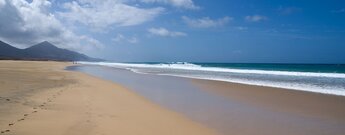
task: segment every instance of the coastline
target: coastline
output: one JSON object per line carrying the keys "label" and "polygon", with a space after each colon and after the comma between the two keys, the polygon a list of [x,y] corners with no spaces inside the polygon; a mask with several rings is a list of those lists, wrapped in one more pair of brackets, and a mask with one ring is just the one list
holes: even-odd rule
{"label": "coastline", "polygon": [[[0,83],[2,87],[0,91],[0,128],[3,134],[33,135],[48,134],[56,135],[63,134],[126,134],[140,134],[144,135],[165,134],[181,135],[188,134],[223,134],[256,135],[279,134],[283,135],[296,134],[310,134],[317,135],[326,134],[341,135],[345,133],[345,97],[339,96],[269,87],[248,85],[217,81],[184,78],[178,77],[131,73],[123,70],[115,70],[111,68],[97,67],[96,71],[102,71],[110,77],[117,75],[118,81],[74,71],[65,70],[72,63],[64,62],[11,61],[0,61]],[[160,100],[166,98],[170,98],[171,102],[175,102],[180,111],[160,103]],[[150,89],[157,87],[156,91],[147,91],[147,93],[141,93],[139,87]],[[150,95],[159,99],[155,101],[146,96],[155,93],[158,95]],[[131,88],[134,82],[138,87]],[[125,84],[126,80],[131,83]],[[164,94],[164,90],[169,92]]]}
{"label": "coastline", "polygon": [[286,89],[306,91],[334,95],[345,96],[345,71],[341,68],[345,65],[336,65],[332,64],[328,65],[316,64],[317,65],[299,64],[257,64],[249,63],[240,65],[231,63],[197,63],[179,62],[163,63],[165,62],[157,63],[133,63],[99,62],[79,62],[84,65],[95,65],[126,69],[137,73],[163,75],[189,78],[194,79],[200,79],[218,81],[223,81],[233,83],[238,83],[246,85],[252,85],[270,87]]}
{"label": "coastline", "polygon": [[181,77],[149,74],[139,74],[126,70],[100,66],[88,66],[82,65],[73,70],[85,73],[118,83],[129,88],[140,95],[151,101],[169,109],[183,114],[193,120],[215,129],[221,133],[226,134],[253,135],[251,134],[262,135],[268,135],[273,134],[288,135],[292,134],[299,135],[320,135],[324,134],[341,135],[345,134],[345,110],[343,106],[345,103],[345,97],[339,96],[285,89],[269,87],[248,85],[217,81],[193,79]]}
{"label": "coastline", "polygon": [[180,114],[165,109],[153,103],[117,84],[81,73],[63,70],[72,64],[64,62],[6,61],[1,61],[0,68],[1,77],[0,82],[2,86],[1,91],[0,127],[3,134],[31,135],[48,134],[54,135],[63,134],[118,134],[135,135],[170,134],[174,135],[179,134],[199,134],[197,135],[217,134],[215,131],[189,119]]}

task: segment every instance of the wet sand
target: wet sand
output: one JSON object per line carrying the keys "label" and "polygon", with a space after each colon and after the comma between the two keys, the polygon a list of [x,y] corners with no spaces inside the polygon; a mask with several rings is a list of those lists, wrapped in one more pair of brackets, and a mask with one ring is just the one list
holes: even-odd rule
{"label": "wet sand", "polygon": [[[268,116],[264,114],[254,114],[257,118],[250,120],[253,125],[265,125],[259,130],[266,130],[276,134],[277,132],[281,135],[295,134],[301,134],[320,135],[325,134],[340,135],[345,134],[345,97],[341,96],[331,95],[301,91],[277,88],[258,86],[240,84],[227,82],[203,80],[194,79],[193,83],[201,88],[201,89],[211,93],[216,94],[243,105],[248,106],[252,106],[260,109],[271,112],[272,117],[277,117],[274,115],[279,115],[279,119],[272,120],[265,118],[259,118]],[[232,119],[235,121],[241,121],[251,116],[244,114],[238,118]],[[247,127],[247,129],[252,127],[248,125],[241,125],[243,122],[237,122],[238,126]],[[239,134],[242,132],[234,131],[232,133]],[[290,125],[287,121],[290,121],[295,124]],[[257,134],[261,132],[253,132],[249,134]]]}
{"label": "wet sand", "polygon": [[202,86],[204,90],[224,96],[228,98],[255,105],[276,111],[291,113],[300,115],[308,117],[313,117],[323,119],[345,122],[345,97],[341,96],[331,95],[309,92],[293,90],[277,88],[259,86],[247,85],[240,84],[227,82],[216,81],[194,80],[196,85]]}
{"label": "wet sand", "polygon": [[81,73],[63,70],[65,67],[71,65],[70,63],[54,62],[44,62],[4,61],[0,61],[0,128],[1,134],[28,135],[88,135],[112,135],[116,134],[127,135],[196,135],[217,134],[215,131],[189,119],[182,115],[168,110],[157,105],[121,86],[111,82],[103,80]]}

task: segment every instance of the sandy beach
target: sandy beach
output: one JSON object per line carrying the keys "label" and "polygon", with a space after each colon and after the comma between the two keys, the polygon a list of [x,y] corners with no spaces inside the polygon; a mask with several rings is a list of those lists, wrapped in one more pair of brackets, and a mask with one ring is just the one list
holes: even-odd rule
{"label": "sandy beach", "polygon": [[225,82],[143,74],[139,74],[124,70],[98,66],[80,66],[74,71],[64,69],[74,64],[66,62],[5,61],[0,61],[0,126],[1,134],[28,135],[83,135],[87,134],[94,135],[111,135],[115,134],[132,135],[201,135],[216,134],[257,135],[320,135],[324,134],[341,135],[345,134],[345,98],[341,96],[330,95],[285,89],[247,85]]}
{"label": "sandy beach", "polygon": [[180,114],[168,110],[159,106],[128,90],[121,86],[111,82],[103,80],[81,73],[63,70],[65,67],[71,65],[71,63],[58,62],[10,61],[0,61],[0,126],[1,134],[26,135],[88,135],[112,135],[116,134],[127,135],[198,135],[218,134],[215,131],[189,119]]}

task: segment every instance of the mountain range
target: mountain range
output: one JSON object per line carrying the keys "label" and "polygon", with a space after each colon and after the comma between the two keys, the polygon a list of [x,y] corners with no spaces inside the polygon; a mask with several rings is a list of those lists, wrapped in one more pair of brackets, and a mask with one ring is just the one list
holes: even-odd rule
{"label": "mountain range", "polygon": [[19,60],[44,60],[65,61],[102,61],[101,59],[93,58],[83,54],[65,49],[63,49],[59,48],[52,44],[47,41],[42,42],[25,49],[20,49],[12,46],[2,41],[0,41],[0,59]]}

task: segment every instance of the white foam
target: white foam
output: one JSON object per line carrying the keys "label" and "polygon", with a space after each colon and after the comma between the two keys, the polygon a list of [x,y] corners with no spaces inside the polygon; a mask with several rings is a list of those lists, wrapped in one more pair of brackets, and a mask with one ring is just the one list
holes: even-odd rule
{"label": "white foam", "polygon": [[241,79],[235,79],[210,77],[206,77],[198,76],[199,77],[193,76],[180,75],[166,74],[159,74],[161,75],[165,75],[181,77],[197,79],[210,80],[227,82],[243,84],[249,85],[260,86],[271,87],[276,88],[280,88],[292,90],[304,91],[317,93],[328,94],[332,95],[345,96],[345,92],[343,88],[330,87],[324,86],[326,87],[322,87],[311,85],[299,83],[287,83],[277,82],[261,81],[257,81]]}
{"label": "white foam", "polygon": [[[97,63],[89,62],[78,62],[81,64],[94,65],[98,65],[126,69],[136,73],[147,74],[146,72],[142,72],[141,69],[176,69],[185,70],[202,71],[215,72],[234,73],[253,74],[270,75],[291,76],[314,77],[324,77],[332,79],[345,79],[345,74],[337,73],[324,73],[302,72],[278,71],[257,70],[239,69],[220,68],[212,67],[202,67],[202,66],[189,63],[181,62],[169,64],[139,64],[119,63],[115,63],[95,62]],[[345,89],[332,86],[316,86],[316,85],[292,82],[275,82],[264,80],[252,80],[246,79],[226,78],[219,76],[212,76],[191,74],[187,74],[183,75],[162,73],[160,75],[165,75],[182,77],[189,78],[202,79],[209,80],[222,81],[236,83],[251,85],[281,88],[319,93],[328,94],[334,95],[345,96]]]}
{"label": "white foam", "polygon": [[295,76],[312,77],[318,77],[339,78],[345,78],[345,74],[341,73],[326,73],[306,72],[286,71],[279,71],[261,70],[241,69],[222,68],[214,67],[202,67],[202,66],[189,63],[184,63],[178,62],[180,63],[166,64],[138,64],[120,63],[116,63],[96,62],[97,63],[91,62],[80,62],[81,64],[100,65],[113,67],[122,68],[148,68],[169,69],[179,69],[184,70],[199,71],[220,72],[237,73],[252,74],[273,75]]}

